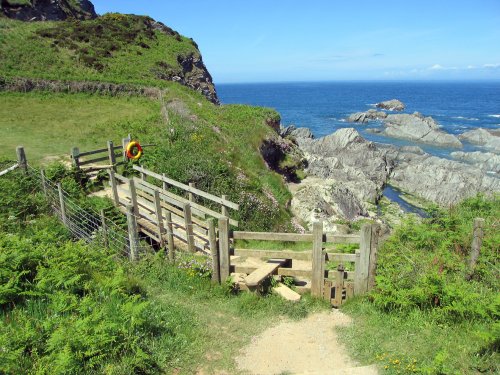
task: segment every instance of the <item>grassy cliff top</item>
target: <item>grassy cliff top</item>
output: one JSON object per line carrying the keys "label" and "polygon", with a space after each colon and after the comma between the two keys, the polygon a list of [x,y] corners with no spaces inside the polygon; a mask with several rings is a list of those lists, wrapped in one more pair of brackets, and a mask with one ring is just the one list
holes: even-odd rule
{"label": "grassy cliff top", "polygon": [[166,26],[148,17],[118,14],[107,14],[92,20],[83,21],[27,22],[16,21],[4,17],[0,19],[0,46],[2,50],[0,57],[0,77],[24,77],[55,80],[92,81],[119,83],[129,83],[160,87],[164,87],[166,81],[175,81],[202,92],[210,99],[210,95],[217,98],[210,76],[203,63],[197,46],[192,40],[182,36]]}

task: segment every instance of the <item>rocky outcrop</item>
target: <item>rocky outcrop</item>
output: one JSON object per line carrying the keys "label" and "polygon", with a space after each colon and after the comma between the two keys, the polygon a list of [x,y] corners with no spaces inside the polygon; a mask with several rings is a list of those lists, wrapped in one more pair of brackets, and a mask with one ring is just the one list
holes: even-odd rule
{"label": "rocky outcrop", "polygon": [[260,152],[268,167],[270,169],[284,176],[285,182],[298,182],[299,178],[297,172],[304,169],[307,165],[307,162],[302,152],[295,143],[290,140],[275,136],[268,139],[264,140],[260,147]]}
{"label": "rocky outcrop", "polygon": [[386,101],[382,102],[376,104],[376,107],[379,108],[391,111],[403,111],[405,108],[405,104],[400,101],[396,99]]}
{"label": "rocky outcrop", "polygon": [[321,179],[313,177],[309,177],[302,181],[298,188],[293,195],[291,206],[292,211],[296,217],[309,224],[309,225],[315,221],[322,220],[326,231],[339,231],[339,226],[338,222],[347,220],[351,221],[365,217],[368,215],[363,202],[347,187],[341,182],[331,179]]}
{"label": "rocky outcrop", "polygon": [[481,128],[477,128],[479,129],[472,130],[464,133],[459,136],[459,139],[466,141],[470,143],[488,148],[496,152],[500,152],[500,135],[490,130],[488,130]]}
{"label": "rocky outcrop", "polygon": [[177,82],[203,94],[210,101],[215,104],[219,104],[219,100],[213,82],[212,77],[208,71],[200,55],[192,53],[186,56],[178,56],[178,62],[182,68],[182,71],[175,74],[171,77],[172,81]]}
{"label": "rocky outcrop", "polygon": [[398,150],[389,152],[386,156],[394,161],[394,167],[390,175],[390,183],[395,187],[431,202],[444,206],[453,205],[468,197],[481,193],[490,194],[500,191],[500,179],[493,176],[489,176],[486,171],[470,165],[429,155]]}
{"label": "rocky outcrop", "polygon": [[384,122],[385,130],[381,133],[387,136],[431,144],[443,147],[451,147],[460,148],[462,145],[458,138],[453,135],[441,131],[437,122],[431,117],[425,117],[416,111],[414,114],[402,114],[388,115]]}
{"label": "rocky outcrop", "polygon": [[93,19],[97,17],[93,4],[87,0],[77,0],[73,1],[67,0],[31,0],[21,5],[19,1],[7,0],[1,0],[1,11],[6,17],[24,21],[53,21],[64,20],[70,18],[81,20]]}
{"label": "rocky outcrop", "polygon": [[293,125],[291,125],[287,127],[280,126],[280,130],[279,132],[280,136],[284,138],[289,137],[297,138],[312,139],[315,137],[309,128],[302,127],[298,128]]}
{"label": "rocky outcrop", "polygon": [[319,139],[303,138],[296,139],[307,160],[307,172],[309,177],[302,181],[294,195],[291,204],[292,212],[310,225],[315,219],[324,219],[328,230],[336,230],[338,226],[335,222],[339,220],[355,220],[368,215],[366,202],[374,203],[379,199],[391,168],[385,157],[387,151],[379,149],[371,142],[367,141],[353,128],[341,129],[330,135]]}
{"label": "rocky outcrop", "polygon": [[479,151],[466,153],[467,152],[452,152],[451,155],[454,159],[468,163],[488,172],[500,174],[500,155],[495,154],[490,152],[486,153],[480,152]]}
{"label": "rocky outcrop", "polygon": [[386,113],[381,111],[377,111],[373,109],[371,109],[365,112],[358,112],[350,115],[347,120],[348,122],[359,123],[366,123],[370,120],[386,119],[387,115]]}

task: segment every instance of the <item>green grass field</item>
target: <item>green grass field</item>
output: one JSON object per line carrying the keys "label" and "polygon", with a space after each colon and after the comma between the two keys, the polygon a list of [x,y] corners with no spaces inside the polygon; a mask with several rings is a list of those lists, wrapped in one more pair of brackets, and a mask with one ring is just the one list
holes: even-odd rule
{"label": "green grass field", "polygon": [[130,124],[146,122],[151,118],[157,118],[160,108],[158,103],[144,98],[92,96],[84,94],[54,94],[32,93],[25,94],[17,93],[0,93],[0,129],[3,139],[3,146],[0,150],[0,158],[15,158],[15,147],[19,145],[24,146],[27,154],[28,161],[34,165],[53,161],[60,157],[69,157],[71,147],[76,146],[82,151],[106,147],[106,140],[113,140],[117,143],[130,132]]}

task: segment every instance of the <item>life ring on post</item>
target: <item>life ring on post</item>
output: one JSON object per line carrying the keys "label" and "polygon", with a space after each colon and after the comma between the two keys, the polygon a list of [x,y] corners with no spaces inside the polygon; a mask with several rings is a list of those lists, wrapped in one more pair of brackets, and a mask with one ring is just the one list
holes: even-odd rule
{"label": "life ring on post", "polygon": [[143,154],[143,150],[139,142],[135,141],[131,141],[126,147],[126,155],[128,159],[136,160],[140,159]]}

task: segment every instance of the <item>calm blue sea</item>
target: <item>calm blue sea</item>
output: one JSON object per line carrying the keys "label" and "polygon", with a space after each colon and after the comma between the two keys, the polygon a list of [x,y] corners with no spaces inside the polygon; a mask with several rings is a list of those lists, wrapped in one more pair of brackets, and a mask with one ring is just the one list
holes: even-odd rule
{"label": "calm blue sea", "polygon": [[[409,142],[382,137],[365,131],[369,127],[381,126],[381,123],[371,123],[367,125],[356,125],[344,122],[349,114],[373,108],[374,103],[395,98],[404,102],[407,106],[406,113],[420,112],[437,120],[446,132],[459,134],[477,127],[500,129],[500,82],[329,82],[315,83],[275,83],[253,84],[217,84],[217,91],[223,105],[236,103],[270,107],[280,111],[283,125],[293,124],[299,127],[309,127],[318,138],[344,127],[355,127],[365,138],[378,142],[400,145],[413,144]],[[420,145],[428,152],[447,157],[450,151],[430,146]],[[475,150],[474,146],[466,144],[464,148],[467,152]]]}

